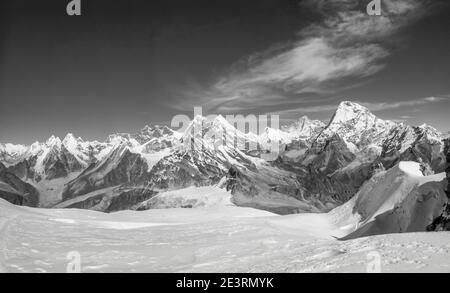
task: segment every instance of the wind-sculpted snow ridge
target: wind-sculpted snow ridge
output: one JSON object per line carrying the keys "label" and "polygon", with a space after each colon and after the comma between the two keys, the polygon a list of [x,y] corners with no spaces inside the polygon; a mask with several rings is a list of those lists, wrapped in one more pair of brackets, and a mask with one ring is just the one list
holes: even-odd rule
{"label": "wind-sculpted snow ridge", "polygon": [[367,236],[392,233],[423,232],[433,219],[438,216],[446,199],[444,191],[445,183],[445,173],[423,177],[420,164],[415,162],[401,162],[393,168],[379,173],[362,186],[361,190],[346,204],[333,210],[330,214],[334,219],[335,223],[349,234],[342,239],[350,239]]}

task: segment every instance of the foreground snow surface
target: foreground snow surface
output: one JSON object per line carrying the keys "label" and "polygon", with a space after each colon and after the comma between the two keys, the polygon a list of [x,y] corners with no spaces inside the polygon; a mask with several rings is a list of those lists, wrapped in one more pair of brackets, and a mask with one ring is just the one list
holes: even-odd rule
{"label": "foreground snow surface", "polygon": [[[374,260],[374,254],[379,256],[381,272],[450,272],[450,233],[417,233],[374,236],[347,241],[340,241],[334,238],[344,236],[342,230],[334,224],[332,215],[308,214],[281,216],[258,210],[233,206],[229,201],[229,194],[219,189],[210,188],[209,190],[199,189],[198,194],[202,197],[209,192],[214,192],[217,204],[210,200],[204,207],[189,209],[159,209],[140,212],[129,211],[107,214],[84,210],[66,210],[36,209],[14,206],[0,199],[0,272],[65,272],[72,259],[74,252],[80,256],[81,272],[366,272]],[[167,193],[167,197],[178,197],[180,193]]]}

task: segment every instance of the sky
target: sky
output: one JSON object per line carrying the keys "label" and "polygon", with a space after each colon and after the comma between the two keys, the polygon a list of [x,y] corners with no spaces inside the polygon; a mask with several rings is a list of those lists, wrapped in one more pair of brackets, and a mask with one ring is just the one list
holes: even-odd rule
{"label": "sky", "polygon": [[305,115],[320,120],[329,119],[341,101],[350,100],[366,106],[381,118],[402,121],[414,125],[429,124],[442,131],[450,131],[450,11],[448,1],[406,0],[382,0],[382,16],[368,16],[366,11],[367,0],[226,0],[154,0],[150,1],[130,0],[82,0],[82,16],[68,16],[65,9],[70,0],[43,0],[37,1],[13,0],[2,2],[0,10],[0,142],[29,144],[37,140],[44,141],[53,134],[63,138],[68,131],[89,140],[104,140],[109,133],[136,132],[146,125],[169,124],[173,116],[184,113],[192,118],[194,106],[202,106],[205,114],[279,114],[284,124]]}

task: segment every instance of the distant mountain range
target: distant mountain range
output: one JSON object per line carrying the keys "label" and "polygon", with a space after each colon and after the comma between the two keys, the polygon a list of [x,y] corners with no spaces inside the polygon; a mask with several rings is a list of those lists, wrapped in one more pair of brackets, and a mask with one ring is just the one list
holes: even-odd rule
{"label": "distant mountain range", "polygon": [[[161,192],[193,186],[217,185],[232,192],[232,201],[238,205],[258,208],[282,214],[305,212],[325,212],[345,203],[359,191],[362,185],[379,172],[393,168],[401,161],[414,161],[419,163],[425,175],[444,172],[445,168],[444,141],[448,136],[427,125],[412,126],[378,118],[363,106],[350,102],[342,102],[328,124],[303,117],[290,125],[277,129],[268,128],[260,135],[241,132],[220,116],[211,121],[204,117],[196,117],[182,134],[165,126],[146,127],[136,134],[113,134],[105,142],[87,141],[69,134],[63,139],[53,136],[43,143],[37,142],[29,146],[0,143],[0,197],[16,204],[31,206],[67,208],[81,208],[109,212],[127,209],[150,209],[149,200]],[[265,160],[266,149],[250,150],[231,144],[218,143],[225,136],[225,140],[250,142],[262,145],[275,142],[282,146],[280,153],[271,160]],[[193,129],[200,125],[204,131],[197,133]],[[204,133],[218,133],[211,136]]]}

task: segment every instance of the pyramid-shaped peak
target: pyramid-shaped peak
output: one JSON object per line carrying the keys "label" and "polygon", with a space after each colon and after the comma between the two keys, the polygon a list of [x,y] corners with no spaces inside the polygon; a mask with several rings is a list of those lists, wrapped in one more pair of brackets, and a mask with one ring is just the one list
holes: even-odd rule
{"label": "pyramid-shaped peak", "polygon": [[332,116],[331,124],[336,123],[344,123],[356,120],[374,120],[378,118],[371,113],[369,109],[357,103],[348,101],[343,101],[338,107],[333,117]]}
{"label": "pyramid-shaped peak", "polygon": [[342,110],[340,111],[344,110],[361,111],[370,112],[368,108],[359,104],[355,102],[347,101],[342,101],[338,107],[337,111]]}
{"label": "pyramid-shaped peak", "polygon": [[74,133],[67,133],[67,136],[66,134],[65,139],[76,139],[74,135],[72,134]]}

